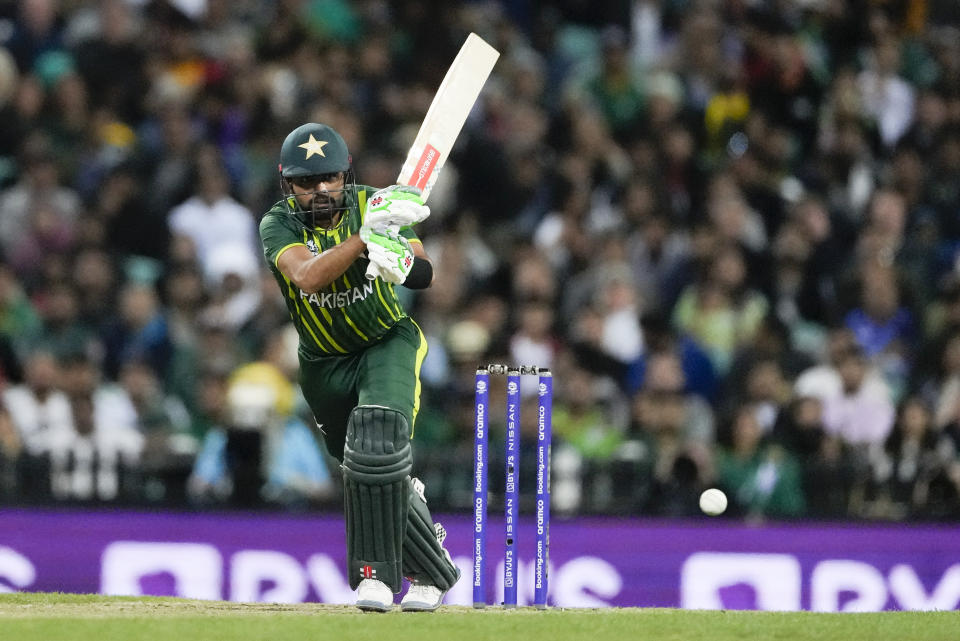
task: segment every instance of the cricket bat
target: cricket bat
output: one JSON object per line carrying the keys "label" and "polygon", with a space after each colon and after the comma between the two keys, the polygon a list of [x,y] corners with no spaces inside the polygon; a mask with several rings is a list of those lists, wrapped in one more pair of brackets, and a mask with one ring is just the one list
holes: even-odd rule
{"label": "cricket bat", "polygon": [[448,70],[429,108],[398,177],[397,183],[421,189],[421,197],[426,201],[475,102],[499,56],[499,52],[474,33],[470,33]]}
{"label": "cricket bat", "polygon": [[[421,189],[421,198],[426,201],[479,94],[498,58],[500,53],[474,33],[470,33],[445,75],[426,114],[416,137],[408,152],[396,183]],[[376,268],[371,264],[367,271],[367,279],[376,278]]]}

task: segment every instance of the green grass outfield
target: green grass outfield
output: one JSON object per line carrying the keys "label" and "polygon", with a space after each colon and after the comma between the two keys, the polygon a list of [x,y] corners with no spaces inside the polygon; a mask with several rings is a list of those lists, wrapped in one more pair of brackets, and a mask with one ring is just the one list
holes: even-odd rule
{"label": "green grass outfield", "polygon": [[359,640],[396,641],[407,639],[438,641],[453,639],[465,641],[484,640],[563,641],[568,639],[670,641],[830,640],[857,641],[952,641],[960,639],[960,612],[894,612],[859,614],[785,613],[624,608],[535,610],[529,607],[508,611],[499,608],[475,609],[449,605],[433,613],[364,614],[352,607],[311,604],[246,604],[167,598],[145,598],[39,593],[0,594],[0,638],[11,641],[171,641],[216,640],[240,641]]}

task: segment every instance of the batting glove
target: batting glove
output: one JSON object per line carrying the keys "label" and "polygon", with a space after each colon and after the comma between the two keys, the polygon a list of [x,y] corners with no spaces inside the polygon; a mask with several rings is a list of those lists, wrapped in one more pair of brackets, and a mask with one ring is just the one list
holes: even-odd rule
{"label": "batting glove", "polygon": [[365,276],[370,280],[380,277],[384,280],[393,284],[402,284],[412,268],[414,260],[413,251],[408,240],[400,235],[395,227],[376,229],[364,224],[360,231],[360,235],[367,248],[367,255],[370,262]]}
{"label": "batting glove", "polygon": [[392,185],[376,192],[368,199],[364,223],[374,228],[390,225],[395,225],[401,227],[407,227],[423,221],[430,215],[430,209],[425,204],[420,195],[420,190],[414,187],[399,185]]}

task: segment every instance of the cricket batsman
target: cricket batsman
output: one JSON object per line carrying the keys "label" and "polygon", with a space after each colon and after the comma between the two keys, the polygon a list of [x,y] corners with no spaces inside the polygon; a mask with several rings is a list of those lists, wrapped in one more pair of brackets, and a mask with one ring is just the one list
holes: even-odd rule
{"label": "cricket batsman", "polygon": [[419,404],[419,371],[427,350],[426,340],[416,323],[405,313],[394,287],[401,285],[415,290],[429,287],[434,276],[431,262],[412,227],[430,215],[417,189],[397,185],[380,190],[356,184],[350,155],[344,139],[327,124],[307,123],[291,131],[280,148],[280,172],[284,197],[263,216],[259,228],[264,254],[299,333],[299,383],[331,454],[341,460],[344,484],[347,567],[351,587],[357,591],[356,606],[365,611],[388,612],[405,576],[412,583],[400,603],[403,611],[434,611],[461,574],[442,545],[446,531],[432,521],[420,481],[410,476],[412,457],[410,442]]}

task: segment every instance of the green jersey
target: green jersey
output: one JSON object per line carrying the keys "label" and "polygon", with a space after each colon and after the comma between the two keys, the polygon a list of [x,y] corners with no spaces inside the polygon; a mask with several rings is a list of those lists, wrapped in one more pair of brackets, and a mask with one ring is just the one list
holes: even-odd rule
{"label": "green jersey", "polygon": [[[287,308],[299,334],[301,352],[309,358],[357,352],[380,338],[400,319],[406,316],[393,285],[379,278],[368,280],[365,274],[369,261],[363,256],[354,261],[345,272],[327,286],[314,293],[302,292],[276,266],[281,253],[294,246],[305,245],[315,256],[343,242],[352,235],[358,233],[365,215],[367,195],[375,190],[371,187],[358,185],[355,192],[347,191],[345,201],[349,206],[333,229],[310,229],[303,223],[302,213],[292,214],[284,201],[277,202],[262,218],[259,228],[265,258],[284,295]],[[421,242],[409,227],[400,233],[411,242]]]}

